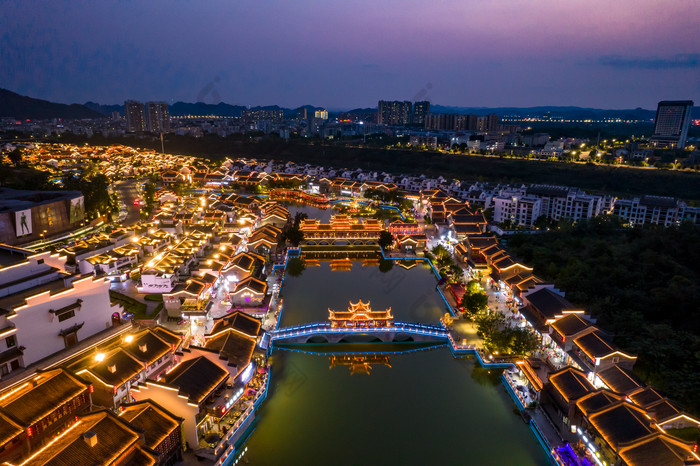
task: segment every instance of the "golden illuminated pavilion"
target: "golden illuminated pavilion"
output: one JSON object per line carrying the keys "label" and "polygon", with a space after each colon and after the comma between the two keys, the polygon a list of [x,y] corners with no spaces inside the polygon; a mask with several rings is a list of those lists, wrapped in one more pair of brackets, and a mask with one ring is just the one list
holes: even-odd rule
{"label": "golden illuminated pavilion", "polygon": [[350,302],[347,311],[336,311],[329,309],[329,319],[333,327],[367,327],[390,326],[393,319],[391,312],[391,308],[381,311],[372,311],[371,306],[369,301],[365,303],[360,300],[356,303]]}
{"label": "golden illuminated pavilion", "polygon": [[329,369],[332,369],[337,366],[349,366],[351,375],[359,374],[368,375],[371,373],[372,367],[374,365],[384,365],[391,368],[391,364],[388,355],[340,355],[334,354],[330,356],[330,364]]}

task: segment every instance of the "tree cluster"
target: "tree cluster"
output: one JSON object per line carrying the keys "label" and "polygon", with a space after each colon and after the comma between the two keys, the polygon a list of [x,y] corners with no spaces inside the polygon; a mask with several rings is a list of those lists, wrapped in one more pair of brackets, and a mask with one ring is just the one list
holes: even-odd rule
{"label": "tree cluster", "polygon": [[108,188],[109,186],[109,179],[103,174],[97,174],[90,178],[78,175],[77,176],[69,175],[65,176],[62,181],[65,189],[81,191],[84,197],[85,216],[88,220],[96,218],[100,215],[113,213],[119,211],[118,201],[116,195],[110,195]]}
{"label": "tree cluster", "polygon": [[502,314],[495,312],[487,312],[476,316],[477,330],[477,335],[484,340],[484,345],[492,352],[496,354],[509,355],[517,357],[525,357],[530,355],[540,347],[540,340],[536,333],[527,327],[523,327],[513,328],[505,326],[505,319]]}
{"label": "tree cluster", "polygon": [[433,262],[440,272],[442,276],[450,279],[454,281],[460,281],[463,275],[463,271],[461,267],[455,263],[449,251],[443,245],[438,245],[434,247],[431,250]]}
{"label": "tree cluster", "polygon": [[467,285],[460,304],[462,305],[464,311],[464,315],[467,320],[473,321],[478,315],[488,311],[488,297],[478,281],[472,280]]}
{"label": "tree cluster", "polygon": [[300,212],[295,215],[294,221],[290,224],[286,225],[282,232],[281,239],[282,241],[290,243],[294,246],[298,246],[302,242],[304,238],[304,234],[300,227],[301,222],[308,217],[308,215]]}

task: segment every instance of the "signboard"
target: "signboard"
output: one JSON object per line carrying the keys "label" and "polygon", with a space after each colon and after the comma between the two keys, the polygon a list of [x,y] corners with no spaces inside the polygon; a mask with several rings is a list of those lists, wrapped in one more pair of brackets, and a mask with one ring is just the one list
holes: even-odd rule
{"label": "signboard", "polygon": [[16,236],[19,237],[28,235],[32,234],[32,226],[31,209],[24,210],[15,212]]}
{"label": "signboard", "polygon": [[74,223],[81,222],[84,218],[84,198],[85,197],[81,196],[77,198],[71,199],[70,204],[69,221],[72,225]]}

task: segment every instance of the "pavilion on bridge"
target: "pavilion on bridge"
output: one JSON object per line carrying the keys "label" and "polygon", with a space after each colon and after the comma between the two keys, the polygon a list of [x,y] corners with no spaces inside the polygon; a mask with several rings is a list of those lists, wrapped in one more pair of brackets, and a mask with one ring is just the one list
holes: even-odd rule
{"label": "pavilion on bridge", "polygon": [[332,327],[386,327],[391,325],[394,317],[391,313],[391,308],[381,311],[372,311],[370,302],[364,303],[360,300],[356,303],[349,302],[348,311],[336,311],[329,309],[329,317]]}

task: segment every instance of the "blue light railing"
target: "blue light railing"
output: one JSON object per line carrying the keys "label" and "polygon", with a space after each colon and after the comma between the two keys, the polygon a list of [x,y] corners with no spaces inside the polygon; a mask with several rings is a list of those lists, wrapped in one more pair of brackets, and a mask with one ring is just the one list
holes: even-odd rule
{"label": "blue light railing", "polygon": [[329,324],[325,323],[311,323],[297,326],[274,330],[271,338],[272,342],[279,340],[301,336],[344,333],[379,333],[398,332],[447,338],[448,334],[447,330],[441,327],[423,324],[407,323],[396,323],[388,327],[352,327],[348,328],[340,327],[333,327]]}

